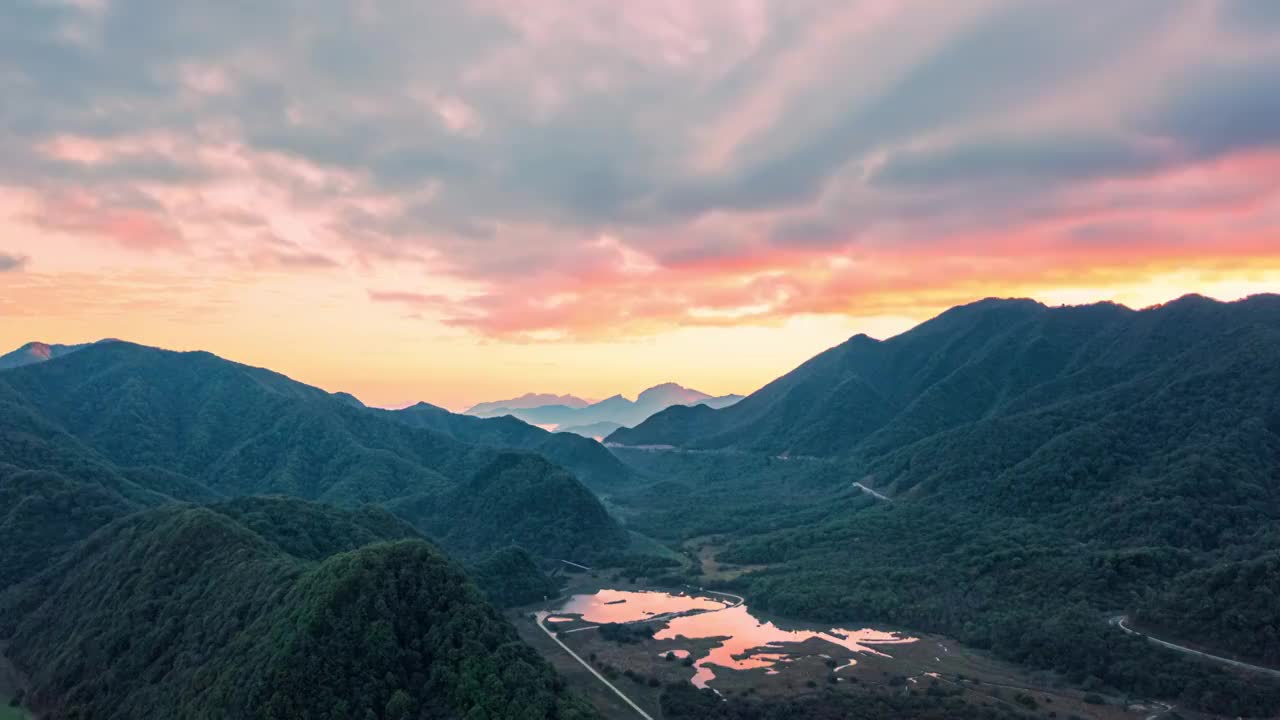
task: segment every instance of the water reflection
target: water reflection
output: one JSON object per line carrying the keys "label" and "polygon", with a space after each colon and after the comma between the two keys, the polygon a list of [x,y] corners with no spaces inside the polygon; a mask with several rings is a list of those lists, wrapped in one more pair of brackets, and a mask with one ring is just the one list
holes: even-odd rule
{"label": "water reflection", "polygon": [[715,667],[739,670],[762,668],[776,669],[778,663],[790,660],[796,654],[805,654],[797,648],[795,653],[787,652],[787,645],[803,643],[816,639],[842,647],[852,652],[887,656],[875,646],[909,643],[916,639],[870,629],[852,630],[837,628],[826,631],[800,630],[785,630],[768,621],[762,621],[751,615],[746,605],[715,612],[674,618],[653,637],[658,640],[683,638],[690,639],[723,638],[708,654],[695,662],[694,684],[703,689],[715,676]]}
{"label": "water reflection", "polygon": [[653,619],[659,616],[700,611],[723,610],[727,603],[703,597],[652,591],[628,591],[609,589],[603,589],[594,594],[573,596],[553,614],[558,616],[580,615],[583,621],[591,623],[622,623]]}
{"label": "water reflection", "polygon": [[[816,655],[832,659],[820,651],[836,646],[854,654],[870,654],[888,657],[879,647],[916,642],[915,638],[869,629],[788,630],[753,616],[744,604],[732,606],[726,602],[706,597],[650,591],[630,591],[603,589],[594,594],[573,596],[548,619],[554,622],[568,616],[579,616],[586,623],[621,623],[659,619],[664,625],[654,636],[655,640],[702,640],[714,643],[708,653],[694,661],[695,674],[691,682],[703,689],[716,677],[716,668],[736,670],[765,669],[767,674],[777,674],[781,666],[799,658]],[[855,665],[858,660],[843,656],[837,672]],[[676,657],[682,659],[689,656],[688,650],[672,650]]]}

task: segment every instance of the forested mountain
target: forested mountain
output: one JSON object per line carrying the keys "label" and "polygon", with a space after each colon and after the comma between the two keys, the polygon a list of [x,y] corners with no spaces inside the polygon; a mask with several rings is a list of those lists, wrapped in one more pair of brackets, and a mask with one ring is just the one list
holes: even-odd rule
{"label": "forested mountain", "polygon": [[595,498],[568,473],[536,455],[504,453],[466,482],[442,492],[409,496],[392,502],[387,507],[397,514],[408,519],[447,547],[466,557],[510,544],[518,544],[551,558],[575,558],[590,557],[606,548],[620,548],[627,543],[626,535]]}
{"label": "forested mountain", "polygon": [[[443,496],[487,470],[505,451],[496,446],[545,443],[562,458],[600,469],[598,477],[605,477],[616,461],[596,443],[584,439],[554,436],[537,429],[451,416],[460,426],[443,433],[421,419],[423,413],[398,414],[368,409],[269,371],[236,364],[206,353],[176,353],[119,342],[92,346],[56,361],[0,372],[0,444],[6,461],[18,469],[50,471],[103,488],[140,507],[175,499],[199,502],[250,495],[278,494],[346,506],[379,503],[426,495]],[[449,539],[469,552],[482,553],[517,543],[538,554],[571,546],[608,550],[622,534],[588,490],[554,464],[543,462],[529,465],[544,475],[524,477],[533,493],[544,480],[546,494],[564,500],[534,505],[526,528],[539,530],[528,538],[508,534],[490,542],[483,523],[461,526]],[[565,533],[565,542],[548,543],[547,527]],[[579,525],[582,508],[595,506],[585,525]],[[577,530],[600,531],[593,542]],[[456,439],[471,434],[480,445]]]}
{"label": "forested mountain", "polygon": [[286,499],[246,499],[219,506],[167,505],[114,520],[31,580],[0,594],[0,634],[9,640],[8,656],[31,680],[26,702],[47,718],[333,718],[586,718],[593,714],[567,696],[551,670],[483,599],[458,567],[421,540],[398,540],[414,534],[411,528],[378,511],[346,512]]}
{"label": "forested mountain", "polygon": [[1264,295],[1230,305],[1192,295],[1164,306],[1138,312],[1113,304],[1053,308],[1028,300],[987,300],[950,310],[908,332],[882,342],[860,335],[819,355],[727,409],[672,407],[630,430],[617,430],[608,441],[629,445],[659,445],[711,449],[727,448],[797,455],[877,457],[920,440],[987,419],[1010,416],[1097,394],[1121,391],[1158,373],[1175,374],[1194,369],[1220,338],[1232,344],[1248,344],[1244,335],[1275,329],[1280,297]]}
{"label": "forested mountain", "polygon": [[[503,717],[493,698],[535,708],[530,717],[572,717],[579,710],[454,566],[421,538],[430,538],[469,567],[493,603],[522,604],[556,592],[537,564],[546,557],[576,560],[624,548],[628,536],[576,476],[606,488],[631,528],[672,544],[714,544],[719,562],[749,566],[729,584],[758,608],[797,618],[876,622],[944,634],[1083,686],[1172,700],[1182,708],[1261,717],[1280,711],[1280,684],[1162,650],[1107,624],[1118,612],[1164,636],[1262,663],[1280,663],[1280,447],[1280,296],[1262,296],[1231,304],[1191,297],[1139,312],[1111,304],[1054,309],[1029,301],[990,300],[955,309],[894,339],[859,337],[825,352],[730,408],[676,407],[610,439],[626,445],[672,446],[672,451],[617,450],[632,468],[591,440],[549,434],[513,419],[465,418],[425,404],[390,412],[203,353],[173,353],[122,343],[96,345],[51,361],[0,372],[0,633],[49,717],[127,717],[144,703],[188,717]],[[751,714],[755,706],[716,702],[721,715]],[[687,716],[712,699],[691,696],[682,711]]]}
{"label": "forested mountain", "polygon": [[[500,448],[534,435],[509,429],[474,444],[271,373],[199,353],[176,353],[113,342],[0,373],[0,578],[0,637],[7,657],[27,677],[25,702],[46,718],[378,718],[587,718],[595,714],[565,694],[561,682],[490,605],[529,602],[557,591],[538,565],[547,556],[585,557],[625,546],[628,538],[594,497],[570,472],[538,455]],[[424,540],[424,531],[476,570],[484,596],[461,569]]]}
{"label": "forested mountain", "polygon": [[452,413],[427,403],[419,403],[397,411],[384,411],[390,417],[406,425],[430,429],[464,442],[501,448],[523,449],[538,453],[574,472],[583,483],[593,487],[605,488],[628,481],[632,471],[596,441],[571,433],[552,433],[509,416],[482,418]]}
{"label": "forested mountain", "polygon": [[[1113,305],[1053,309],[1028,301],[987,301],[953,310],[901,336],[881,342],[860,336],[815,358],[729,409],[674,408],[610,439],[627,445],[671,445],[700,453],[666,452],[663,493],[618,498],[640,516],[638,529],[675,538],[721,533],[729,545],[721,560],[768,567],[736,582],[758,607],[803,618],[864,618],[943,632],[1020,662],[1059,670],[1077,682],[1100,682],[1229,714],[1268,714],[1280,707],[1280,689],[1258,676],[1241,676],[1165,654],[1106,625],[1107,613],[1122,610],[1169,636],[1261,662],[1275,662],[1280,605],[1262,599],[1276,586],[1280,529],[1280,296],[1261,296],[1230,304],[1192,297],[1140,312]],[[778,489],[762,483],[760,471],[742,472],[747,463],[772,463],[797,476]],[[680,457],[714,466],[686,479],[673,466]],[[880,501],[852,486],[855,481],[892,499]],[[745,523],[741,497],[754,504]]]}
{"label": "forested mountain", "polygon": [[15,584],[46,568],[48,564],[103,525],[141,507],[110,488],[91,481],[78,481],[52,471],[20,469],[10,465],[0,465],[0,540],[4,545],[4,552],[0,553],[0,591]]}

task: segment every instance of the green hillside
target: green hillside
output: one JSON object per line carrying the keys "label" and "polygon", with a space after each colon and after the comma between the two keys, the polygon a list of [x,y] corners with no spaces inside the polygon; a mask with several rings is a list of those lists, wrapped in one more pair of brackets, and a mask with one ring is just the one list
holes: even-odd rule
{"label": "green hillside", "polygon": [[565,694],[552,672],[497,614],[455,565],[421,540],[397,540],[407,527],[375,513],[347,513],[282,499],[252,500],[217,508],[172,505],[127,516],[108,525],[52,567],[2,596],[0,632],[10,641],[9,658],[32,679],[26,702],[49,718],[227,717],[310,718],[573,718],[591,715]]}
{"label": "green hillside", "polygon": [[552,433],[509,416],[490,418],[483,418],[453,413],[427,403],[420,403],[397,411],[385,411],[387,416],[407,425],[429,429],[468,443],[506,449],[520,449],[536,452],[572,471],[584,483],[590,487],[604,489],[624,483],[631,478],[631,470],[596,441],[571,433]]}
{"label": "green hillside", "polygon": [[[199,353],[175,353],[123,343],[93,345],[63,358],[0,372],[0,615],[0,636],[8,658],[30,680],[23,702],[45,718],[512,718],[591,717],[491,605],[527,602],[558,590],[539,567],[546,555],[582,557],[626,545],[626,535],[587,489],[567,470],[531,453],[507,453],[498,444],[472,444],[270,373]],[[400,501],[430,497],[449,503],[449,512],[391,512]],[[423,540],[424,531],[476,570],[483,595],[456,564]]]}
{"label": "green hillside", "polygon": [[526,453],[503,453],[467,481],[440,493],[412,496],[389,503],[388,508],[459,554],[469,556],[511,544],[517,544],[546,557],[571,559],[594,556],[608,548],[624,548],[630,540],[594,496],[586,490],[568,473],[539,456]]}
{"label": "green hillside", "polygon": [[[467,418],[447,433],[402,419],[401,414],[367,409],[275,373],[230,362],[206,353],[177,353],[120,342],[95,345],[57,360],[0,372],[0,443],[6,461],[18,468],[56,471],[141,507],[177,500],[206,502],[251,495],[283,495],[348,507],[372,504],[407,507],[404,498],[443,497],[472,482],[502,455],[505,442],[536,446],[558,437],[530,427],[542,440],[514,431],[491,432],[501,422]],[[531,504],[519,531],[489,539],[485,517],[472,516],[440,540],[447,550],[481,554],[517,543],[537,552],[553,547],[557,553],[575,547],[606,550],[621,543],[622,532],[576,478],[550,462],[529,465],[521,479],[531,495],[543,495],[548,501]],[[621,465],[598,444],[581,438],[555,440],[557,448],[585,443],[615,466]],[[485,508],[468,504],[478,514]]]}
{"label": "green hillside", "polygon": [[[1280,296],[1262,296],[1230,305],[1193,297],[1138,313],[1112,305],[1054,309],[1025,301],[989,301],[954,310],[904,335],[881,342],[855,337],[725,411],[668,412],[613,440],[634,444],[669,444],[695,452],[625,454],[665,488],[660,494],[641,489],[614,500],[638,529],[673,541],[718,532],[727,546],[720,560],[767,567],[735,583],[759,607],[795,617],[874,620],[942,632],[1021,663],[1058,670],[1076,682],[1102,684],[1226,713],[1261,715],[1280,709],[1280,687],[1262,677],[1237,675],[1157,649],[1106,625],[1107,613],[1120,611],[1228,654],[1274,663],[1280,605],[1265,599],[1275,586],[1280,521]],[[855,481],[893,499],[880,501],[852,486]]]}

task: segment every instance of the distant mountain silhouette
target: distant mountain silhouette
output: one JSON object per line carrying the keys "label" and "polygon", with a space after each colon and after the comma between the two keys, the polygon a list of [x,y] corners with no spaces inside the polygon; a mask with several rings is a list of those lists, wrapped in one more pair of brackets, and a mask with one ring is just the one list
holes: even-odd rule
{"label": "distant mountain silhouette", "polygon": [[498,416],[509,414],[511,410],[527,409],[552,405],[556,405],[571,408],[583,408],[590,404],[587,400],[569,394],[559,395],[544,393],[527,393],[517,398],[479,403],[466,410],[463,414],[485,417]]}
{"label": "distant mountain silhouette", "polygon": [[572,434],[595,439],[602,439],[608,436],[615,431],[624,427],[618,423],[605,421],[583,425],[579,425],[556,427],[555,434]]}
{"label": "distant mountain silhouette", "polygon": [[73,344],[69,345],[61,344],[49,344],[37,341],[30,342],[15,350],[0,357],[0,370],[9,369],[43,362],[64,356],[99,343],[114,342],[114,339],[104,339],[93,343]]}
{"label": "distant mountain silhouette", "polygon": [[[714,408],[728,407],[743,398],[739,395],[714,396],[669,382],[643,390],[634,402],[619,394],[585,406],[575,406],[563,403],[526,407],[503,406],[499,403],[483,403],[465,413],[481,417],[497,417],[509,415],[531,424],[561,432],[597,437],[601,432],[630,427],[667,408],[679,405],[703,405]],[[484,406],[483,412],[475,410]]]}

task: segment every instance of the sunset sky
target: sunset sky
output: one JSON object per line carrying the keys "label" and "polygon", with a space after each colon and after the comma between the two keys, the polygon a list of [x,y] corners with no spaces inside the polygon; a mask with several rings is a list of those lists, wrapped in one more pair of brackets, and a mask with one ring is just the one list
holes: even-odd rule
{"label": "sunset sky", "polygon": [[1053,304],[1114,300],[1142,307],[1194,291],[1226,299],[1280,289],[1280,1],[1126,0],[1122,2],[829,0],[437,0],[393,3],[370,0],[6,0],[0,23],[0,341],[5,352],[29,340],[70,343],[110,336],[177,349],[205,349],[385,406],[424,400],[454,408],[533,390],[601,397],[672,380],[712,393],[747,392],[856,332],[889,336],[950,306],[989,296],[1028,296]]}

